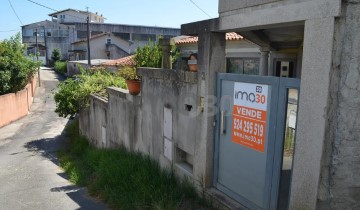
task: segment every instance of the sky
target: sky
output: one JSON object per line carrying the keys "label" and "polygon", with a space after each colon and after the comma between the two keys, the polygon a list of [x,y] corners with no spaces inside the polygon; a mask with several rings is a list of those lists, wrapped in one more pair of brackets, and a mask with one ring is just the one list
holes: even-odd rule
{"label": "sky", "polygon": [[33,1],[58,11],[70,8],[80,10],[84,10],[88,7],[90,12],[101,14],[106,18],[105,23],[112,23],[136,25],[155,26],[178,28],[183,24],[218,17],[218,0],[29,0],[0,0],[0,40],[7,39],[21,31],[21,26],[48,19],[52,19],[47,15],[55,11],[40,6],[29,1]]}

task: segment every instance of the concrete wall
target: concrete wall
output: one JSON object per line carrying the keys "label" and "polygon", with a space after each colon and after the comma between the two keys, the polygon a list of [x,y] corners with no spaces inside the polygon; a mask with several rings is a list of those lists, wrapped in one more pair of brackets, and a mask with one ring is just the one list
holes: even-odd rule
{"label": "concrete wall", "polygon": [[[192,161],[195,149],[196,133],[196,116],[199,110],[196,94],[197,94],[197,74],[193,72],[179,71],[164,69],[143,69],[139,68],[138,72],[142,77],[142,90],[141,94],[142,106],[142,130],[143,140],[146,144],[144,153],[149,154],[164,167],[170,167],[173,162],[177,169],[188,175],[192,176]],[[165,141],[169,143],[170,150],[167,158],[164,153]],[[188,158],[188,160],[182,159],[176,156],[180,154]],[[166,121],[169,127],[165,127]],[[164,139],[166,136],[167,140]]]}
{"label": "concrete wall", "polygon": [[37,79],[36,75],[25,87],[24,89],[15,93],[11,93],[3,95],[0,95],[0,127],[2,127],[18,119],[27,115],[30,109],[35,94]]}
{"label": "concrete wall", "polygon": [[342,8],[342,15],[335,23],[334,47],[330,85],[330,98],[327,110],[329,114],[328,125],[328,131],[326,135],[320,183],[319,190],[319,209],[360,209],[360,141],[360,58],[360,1],[344,1]]}
{"label": "concrete wall", "polygon": [[230,11],[243,8],[265,4],[274,2],[278,1],[282,1],[280,0],[249,0],[236,0],[238,1],[230,0],[222,0],[220,1],[219,2],[219,13],[227,12]]}
{"label": "concrete wall", "polygon": [[[87,137],[95,145],[99,147],[117,147],[122,145],[130,150],[137,151],[150,155],[154,159],[159,161],[162,167],[167,168],[174,164],[176,170],[180,176],[186,175],[191,177],[193,173],[193,166],[204,164],[202,162],[194,163],[196,135],[197,130],[196,121],[196,117],[200,110],[197,100],[197,74],[193,72],[178,71],[165,69],[138,69],[138,74],[142,76],[142,84],[141,95],[137,96],[130,95],[127,90],[116,88],[108,88],[108,92],[109,96],[108,100],[91,94],[90,101],[90,107],[80,113],[80,127],[81,133]],[[166,136],[167,140],[166,147],[164,144]],[[164,110],[168,110],[167,115]],[[170,150],[165,151],[165,147]]]}

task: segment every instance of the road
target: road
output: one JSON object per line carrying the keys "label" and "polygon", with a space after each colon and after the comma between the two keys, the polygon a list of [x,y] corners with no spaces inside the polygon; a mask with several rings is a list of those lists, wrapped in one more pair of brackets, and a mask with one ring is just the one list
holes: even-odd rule
{"label": "road", "polygon": [[33,104],[29,115],[0,129],[0,210],[21,210],[25,209],[30,210],[48,210],[95,209],[107,209],[104,205],[86,195],[86,188],[80,188],[73,185],[66,179],[66,175],[58,165],[56,154],[65,138],[61,135],[68,120],[57,116],[55,112],[55,103],[53,98],[53,94],[58,83],[62,78],[55,73],[51,69],[41,68],[41,87],[37,88]]}

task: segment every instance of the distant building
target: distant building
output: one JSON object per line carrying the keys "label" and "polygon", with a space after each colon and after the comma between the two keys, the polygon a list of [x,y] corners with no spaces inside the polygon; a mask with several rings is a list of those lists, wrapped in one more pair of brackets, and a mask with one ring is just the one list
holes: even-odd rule
{"label": "distant building", "polygon": [[[180,29],[176,28],[171,28],[133,25],[113,24],[104,23],[105,18],[101,15],[95,13],[71,9],[68,9],[49,14],[52,19],[51,21],[47,20],[34,23],[22,26],[22,33],[23,43],[28,46],[27,55],[34,54],[38,51],[40,55],[39,59],[43,61],[44,64],[49,62],[51,59],[51,54],[55,48],[59,49],[64,60],[76,59],[76,52],[74,55],[74,50],[82,44],[87,38],[87,25],[86,21],[88,16],[90,21],[89,27],[91,37],[96,37],[105,33],[111,33],[112,40],[118,40],[116,37],[120,38],[126,42],[131,42],[130,48],[124,49],[119,46],[122,50],[127,51],[122,55],[132,54],[138,46],[144,46],[149,40],[158,41],[159,37],[174,37],[180,35]],[[110,58],[116,58],[115,55],[120,53],[121,50],[114,45],[116,44],[108,44],[107,48],[110,53]],[[94,52],[91,50],[90,54],[104,56],[104,50],[100,48],[101,52]],[[88,51],[86,46],[79,55],[79,56],[83,56],[87,54],[84,50]],[[90,50],[92,44],[96,44],[99,39],[93,40],[90,44]],[[94,50],[99,48],[94,47]],[[107,55],[105,58],[109,58]]]}
{"label": "distant building", "polygon": [[52,17],[52,21],[55,22],[62,23],[66,24],[67,23],[86,22],[88,16],[91,23],[104,23],[104,19],[106,19],[101,15],[96,14],[98,13],[93,13],[85,11],[71,9],[68,9],[64,10],[49,14],[50,17]]}
{"label": "distant building", "polygon": [[[91,47],[90,52],[91,59],[115,59],[127,56],[131,53],[131,47],[133,43],[127,40],[125,40],[117,36],[113,33],[103,33],[90,37],[90,43]],[[71,50],[69,50],[69,60],[87,60],[87,39],[82,39],[71,44]]]}

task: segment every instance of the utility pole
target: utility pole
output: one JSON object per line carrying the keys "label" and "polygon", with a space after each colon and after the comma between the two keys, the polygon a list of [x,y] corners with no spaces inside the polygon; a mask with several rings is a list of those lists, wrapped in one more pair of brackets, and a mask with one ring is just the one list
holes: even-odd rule
{"label": "utility pole", "polygon": [[47,35],[46,31],[45,26],[41,26],[43,27],[44,35],[43,33],[45,48],[45,64],[47,67],[48,63],[48,58],[47,45],[47,41],[46,37]]}
{"label": "utility pole", "polygon": [[87,44],[88,58],[88,62],[89,68],[91,67],[91,63],[90,50],[90,37],[89,22],[90,21],[89,18],[88,6],[87,8]]}
{"label": "utility pole", "polygon": [[[35,31],[36,45],[35,52],[37,61],[38,63],[38,30],[36,27]],[[40,81],[40,66],[38,69],[38,79],[39,87],[41,86]]]}

